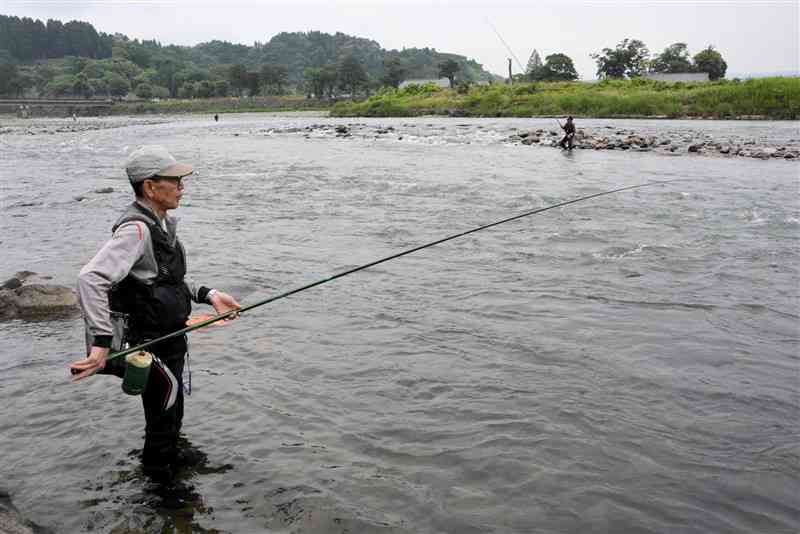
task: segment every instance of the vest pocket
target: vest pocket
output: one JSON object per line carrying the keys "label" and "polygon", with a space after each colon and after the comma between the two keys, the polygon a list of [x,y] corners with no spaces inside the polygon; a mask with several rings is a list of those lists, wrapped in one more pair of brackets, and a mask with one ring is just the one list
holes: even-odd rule
{"label": "vest pocket", "polygon": [[183,328],[191,312],[191,299],[186,285],[182,283],[177,285],[164,285],[156,284],[152,287],[151,316],[155,328],[165,334]]}

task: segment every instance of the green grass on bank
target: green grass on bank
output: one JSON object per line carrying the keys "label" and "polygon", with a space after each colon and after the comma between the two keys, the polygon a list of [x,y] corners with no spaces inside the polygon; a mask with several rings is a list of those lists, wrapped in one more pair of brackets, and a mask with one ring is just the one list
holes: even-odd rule
{"label": "green grass on bank", "polygon": [[800,119],[800,78],[775,77],[742,81],[734,80],[700,83],[671,83],[646,80],[607,80],[596,83],[580,82],[557,82],[508,85],[475,86],[463,91],[427,86],[383,91],[361,102],[341,102],[333,105],[331,116],[408,116],[431,115],[494,117],[518,117],[571,115],[602,118],[623,117],[661,117],[674,118],[687,117],[724,118],[756,117],[771,119]]}
{"label": "green grass on bank", "polygon": [[287,95],[289,96],[264,96],[245,98],[232,97],[201,99],[165,99],[157,101],[116,102],[111,109],[111,113],[117,115],[145,114],[149,113],[158,114],[203,113],[221,113],[279,111],[302,111],[325,110],[330,108],[331,104],[325,101],[308,99],[303,96]]}

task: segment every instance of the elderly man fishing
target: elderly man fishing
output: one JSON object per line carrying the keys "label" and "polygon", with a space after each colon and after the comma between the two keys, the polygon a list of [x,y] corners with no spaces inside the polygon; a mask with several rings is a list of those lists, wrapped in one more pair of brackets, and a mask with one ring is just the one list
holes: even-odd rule
{"label": "elderly man fishing", "polygon": [[[121,357],[106,362],[110,351],[152,340],[184,328],[190,315],[191,302],[211,304],[219,315],[241,308],[239,303],[228,294],[196,284],[187,277],[185,251],[176,234],[176,220],[166,213],[178,207],[184,192],[184,179],[194,171],[190,165],[178,163],[163,146],[143,146],[132,153],[126,163],[126,172],[135,194],[135,200],[114,224],[111,238],[79,273],[78,294],[86,325],[88,356],[71,364],[74,382],[96,373],[111,374],[121,377],[125,374],[126,363]],[[179,335],[155,344],[148,348],[153,358],[144,382],[142,396],[146,425],[142,462],[145,473],[158,480],[169,480],[180,465],[194,460],[192,451],[179,450],[178,438],[182,423],[184,387],[190,393],[190,377],[184,385],[184,365],[188,356],[186,335]]]}

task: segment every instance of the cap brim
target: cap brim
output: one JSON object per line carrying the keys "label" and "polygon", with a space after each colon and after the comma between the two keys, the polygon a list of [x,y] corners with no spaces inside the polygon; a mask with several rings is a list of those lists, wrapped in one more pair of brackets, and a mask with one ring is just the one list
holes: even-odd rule
{"label": "cap brim", "polygon": [[170,177],[181,178],[189,175],[193,173],[193,167],[190,165],[177,163],[165,169],[158,172],[158,176],[166,177]]}

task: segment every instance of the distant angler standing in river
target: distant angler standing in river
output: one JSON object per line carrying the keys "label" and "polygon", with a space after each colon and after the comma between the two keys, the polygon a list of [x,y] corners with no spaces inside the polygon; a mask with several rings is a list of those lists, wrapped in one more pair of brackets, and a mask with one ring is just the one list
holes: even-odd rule
{"label": "distant angler standing in river", "polygon": [[559,124],[565,133],[559,144],[562,149],[567,149],[572,150],[574,146],[575,127],[573,121],[573,117],[569,116],[566,121],[564,125]]}

